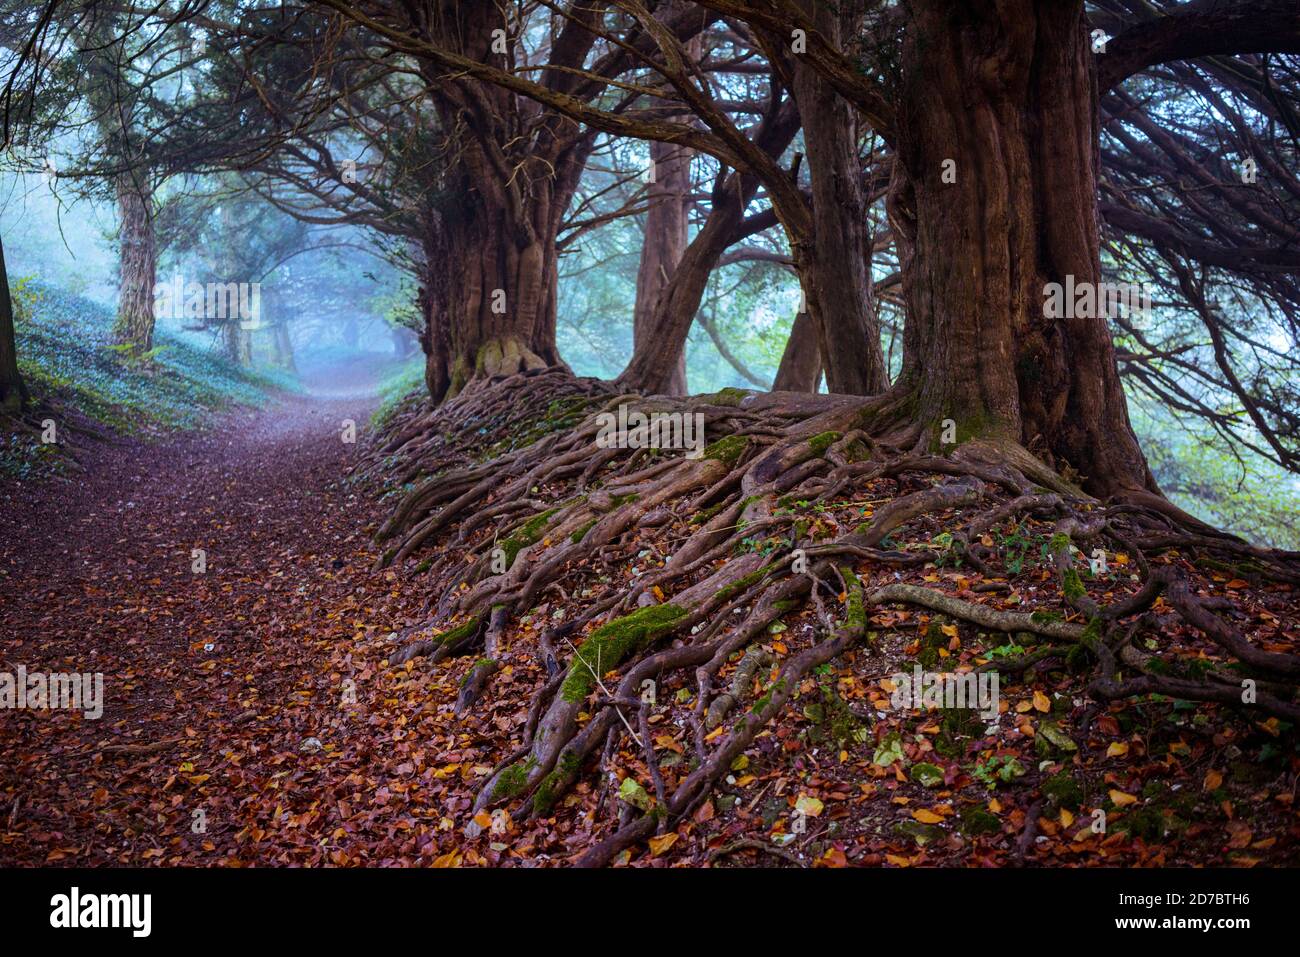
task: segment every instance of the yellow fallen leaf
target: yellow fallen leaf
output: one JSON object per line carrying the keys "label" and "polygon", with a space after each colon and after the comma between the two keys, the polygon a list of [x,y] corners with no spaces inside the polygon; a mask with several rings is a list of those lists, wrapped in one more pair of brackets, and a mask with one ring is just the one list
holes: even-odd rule
{"label": "yellow fallen leaf", "polygon": [[1129,749],[1128,743],[1122,742],[1112,742],[1109,746],[1106,753],[1108,757],[1119,757],[1127,754]]}
{"label": "yellow fallen leaf", "polygon": [[437,868],[452,868],[460,866],[462,858],[459,852],[454,850],[434,859],[431,866]]}
{"label": "yellow fallen leaf", "polygon": [[736,786],[740,787],[744,787],[756,780],[755,775],[745,775],[736,781]]}
{"label": "yellow fallen leaf", "polygon": [[1204,789],[1210,791],[1218,789],[1222,785],[1223,777],[1221,773],[1212,769],[1206,773],[1204,780]]}
{"label": "yellow fallen leaf", "polygon": [[1113,803],[1117,806],[1121,807],[1136,803],[1138,799],[1132,795],[1113,788],[1109,790],[1109,795]]}
{"label": "yellow fallen leaf", "polygon": [[474,822],[483,828],[487,828],[491,826],[492,820],[491,816],[486,811],[480,810],[473,818]]}
{"label": "yellow fallen leaf", "polygon": [[824,805],[822,801],[816,798],[805,795],[800,795],[795,804],[795,810],[808,816],[814,817],[819,816],[822,812]]}
{"label": "yellow fallen leaf", "polygon": [[941,816],[927,809],[917,809],[912,812],[913,818],[922,823],[927,824],[935,824],[940,823],[943,819]]}
{"label": "yellow fallen leaf", "polygon": [[1051,702],[1049,698],[1041,692],[1036,690],[1033,695],[1033,707],[1041,713],[1046,713],[1050,711],[1051,707]]}
{"label": "yellow fallen leaf", "polygon": [[650,838],[649,843],[652,855],[657,858],[671,848],[678,838],[678,834],[674,832],[670,832],[661,836]]}
{"label": "yellow fallen leaf", "polygon": [[954,623],[949,625],[941,625],[940,629],[943,634],[949,637],[957,637],[958,633],[958,628]]}
{"label": "yellow fallen leaf", "polygon": [[1073,814],[1064,808],[1061,808],[1059,816],[1059,820],[1062,827],[1070,827],[1075,818]]}

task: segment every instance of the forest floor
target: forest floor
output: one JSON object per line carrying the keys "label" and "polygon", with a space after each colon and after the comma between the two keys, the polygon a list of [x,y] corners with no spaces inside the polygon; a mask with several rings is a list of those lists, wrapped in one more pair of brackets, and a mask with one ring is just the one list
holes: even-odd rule
{"label": "forest floor", "polygon": [[[152,442],[92,445],[76,480],[0,485],[0,671],[102,672],[104,717],[92,721],[73,711],[11,710],[0,715],[0,865],[555,864],[571,858],[616,824],[598,788],[581,782],[547,818],[496,822],[471,810],[475,794],[506,754],[536,691],[536,675],[520,659],[495,677],[492,700],[462,719],[452,714],[465,659],[385,665],[400,632],[427,621],[430,596],[402,568],[375,571],[371,536],[390,509],[348,474],[361,454],[373,401],[292,396],[262,410],[232,414],[211,430]],[[661,866],[721,862],[795,866],[1056,864],[1295,864],[1300,858],[1293,776],[1276,721],[1170,719],[1168,708],[1117,704],[1066,750],[1042,749],[1034,734],[1076,709],[1067,682],[1045,677],[1003,688],[1005,719],[971,765],[939,753],[948,729],[927,718],[891,727],[882,680],[911,662],[931,617],[884,610],[872,620],[890,633],[877,654],[853,653],[823,668],[706,802],[673,831],[619,857],[619,863]],[[1293,628],[1295,597],[1289,588],[1265,594],[1254,609],[1279,628]],[[766,648],[778,659],[812,634],[811,613],[771,631]],[[685,760],[687,734],[656,716],[656,742],[666,770]],[[1071,765],[1096,787],[1092,794],[1057,793],[1043,802],[1044,781]],[[1085,808],[1104,801],[1120,826],[1095,834]],[[971,594],[958,572],[929,570],[923,574]],[[535,609],[536,621],[565,613],[560,599]],[[949,625],[943,654],[968,655]],[[342,441],[344,420],[357,423],[358,443]],[[204,550],[206,571],[194,571],[194,549]]]}

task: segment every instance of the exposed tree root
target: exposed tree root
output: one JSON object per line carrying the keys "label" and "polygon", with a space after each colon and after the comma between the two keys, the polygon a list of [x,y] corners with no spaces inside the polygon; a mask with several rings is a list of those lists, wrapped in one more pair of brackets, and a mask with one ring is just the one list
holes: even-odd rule
{"label": "exposed tree root", "polygon": [[[606,779],[626,744],[654,793],[646,807],[623,806],[618,825],[576,860],[596,867],[688,816],[787,703],[811,670],[874,638],[872,617],[893,606],[922,608],[985,630],[1041,636],[1048,646],[997,666],[1010,676],[1063,659],[1092,661],[1088,693],[1103,701],[1151,693],[1258,710],[1295,721],[1300,656],[1260,648],[1218,614],[1227,604],[1201,595],[1184,560],[1190,553],[1249,563],[1261,578],[1294,582],[1300,566],[1294,554],[1258,548],[1189,522],[1147,500],[1103,504],[1087,497],[1022,450],[978,441],[939,455],[916,449],[917,435],[887,400],[749,394],[738,390],[680,399],[612,396],[603,385],[548,369],[473,385],[439,409],[408,408],[396,417],[368,467],[409,486],[376,537],[389,545],[380,564],[399,564],[437,544],[442,550],[421,565],[433,588],[433,621],[389,660],[395,666],[419,657],[480,656],[464,676],[455,711],[462,715],[490,691],[505,662],[535,658],[546,670],[512,754],[484,780],[473,809],[510,804],[516,817],[547,817],[598,757]],[[1000,608],[938,587],[891,580],[897,570],[932,564],[958,565],[983,580],[969,596],[1008,595],[1017,580],[992,533],[1030,520],[1055,523],[1043,550],[1060,583],[1056,607]],[[615,412],[621,402],[647,413],[699,415],[708,441],[701,453],[599,445],[600,412]],[[655,708],[694,730],[690,770],[664,777],[648,723]],[[1182,663],[1161,653],[1172,615],[1211,656],[1215,667],[1197,677],[1174,674]],[[812,638],[773,665],[759,641],[771,625],[813,611]],[[520,621],[553,595],[580,611],[521,640]],[[694,678],[694,702],[680,707],[653,692]],[[1102,556],[1124,571],[1094,576],[1075,554]],[[719,730],[757,682],[764,692],[724,733]],[[1137,636],[1157,640],[1154,655],[1132,645]],[[1243,696],[1243,680],[1259,686]]]}

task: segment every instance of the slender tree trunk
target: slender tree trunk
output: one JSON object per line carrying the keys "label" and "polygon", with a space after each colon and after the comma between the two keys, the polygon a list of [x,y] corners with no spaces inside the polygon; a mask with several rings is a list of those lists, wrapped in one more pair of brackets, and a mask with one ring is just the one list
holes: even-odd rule
{"label": "slender tree trunk", "polygon": [[772,387],[773,391],[816,392],[823,370],[815,323],[807,311],[801,311],[796,316]]}
{"label": "slender tree trunk", "polygon": [[654,313],[648,321],[649,332],[644,336],[628,365],[616,381],[620,387],[652,394],[669,394],[685,345],[686,339],[702,300],[711,272],[740,229],[745,209],[757,190],[757,179],[733,174],[714,194],[708,218],[687,247],[669,280],[658,296]]}
{"label": "slender tree trunk", "polygon": [[296,364],[291,337],[287,323],[279,320],[273,327],[276,365],[291,372],[296,372]]}
{"label": "slender tree trunk", "polygon": [[[818,73],[795,57],[793,90],[801,115],[812,190],[813,235],[807,243],[792,243],[809,313],[812,317],[825,362],[830,392],[871,396],[885,391],[889,386],[871,288],[871,247],[867,231],[866,207],[861,184],[856,112]],[[847,14],[831,4],[806,2],[821,33],[838,45]]]}
{"label": "slender tree trunk", "polygon": [[155,321],[154,300],[157,260],[151,191],[144,181],[129,173],[119,175],[116,185],[120,225],[119,254],[119,306],[113,332],[113,342],[131,347],[132,353],[139,354],[151,349]]}
{"label": "slender tree trunk", "polygon": [[222,331],[225,355],[231,362],[244,367],[249,367],[252,363],[252,349],[251,332],[243,327],[238,316],[222,321]]}
{"label": "slender tree trunk", "polygon": [[14,312],[3,249],[3,242],[0,238],[0,282],[4,283],[0,291],[0,412],[17,415],[23,411],[29,398],[27,390],[18,369],[14,321]]}
{"label": "slender tree trunk", "polygon": [[1073,277],[1076,284],[1100,282],[1098,219],[1098,125],[1094,66],[1082,4],[1075,0],[1012,0],[955,4],[942,0],[913,0],[904,46],[898,146],[910,182],[890,211],[898,215],[912,259],[904,277],[908,310],[903,379],[915,390],[918,419],[938,437],[944,419],[955,422],[959,442],[973,436],[1001,437],[1022,443],[1060,470],[1076,469],[1086,489],[1098,495],[1156,489],[1131,427],[1106,320],[1093,312],[1076,318],[1045,317],[1045,285]]}
{"label": "slender tree trunk", "polygon": [[[688,219],[691,157],[689,151],[676,145],[652,141],[649,145],[654,178],[648,191],[649,209],[646,214],[643,245],[637,279],[633,329],[634,351],[665,347],[661,337],[656,334],[655,319],[657,305],[684,255],[688,242]],[[665,394],[684,395],[687,391],[684,342],[683,347],[677,354],[670,374],[661,391]]]}

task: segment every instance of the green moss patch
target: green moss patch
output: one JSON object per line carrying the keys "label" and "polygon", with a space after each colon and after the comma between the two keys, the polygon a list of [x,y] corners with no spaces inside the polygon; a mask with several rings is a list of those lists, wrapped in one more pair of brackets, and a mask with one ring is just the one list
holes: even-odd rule
{"label": "green moss patch", "polygon": [[648,647],[669,631],[688,613],[677,605],[667,604],[647,607],[607,623],[594,630],[578,649],[561,688],[561,694],[565,701],[578,702],[586,698],[596,686],[596,676],[617,667],[631,655]]}

